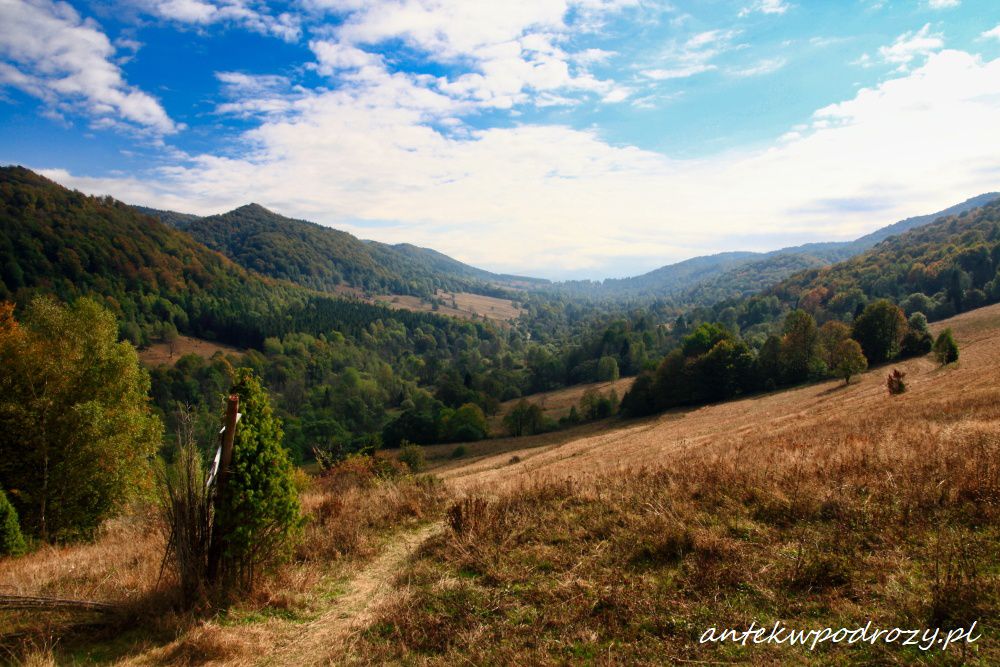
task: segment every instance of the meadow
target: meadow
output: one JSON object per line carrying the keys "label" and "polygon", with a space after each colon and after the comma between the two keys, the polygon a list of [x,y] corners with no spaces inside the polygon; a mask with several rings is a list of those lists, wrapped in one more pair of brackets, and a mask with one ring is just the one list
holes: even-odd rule
{"label": "meadow", "polygon": [[[300,479],[302,504],[309,521],[294,558],[248,600],[222,614],[176,613],[168,575],[160,576],[164,536],[148,506],[107,524],[94,544],[48,548],[0,563],[0,592],[114,601],[122,611],[112,617],[63,613],[3,612],[0,644],[11,658],[41,665],[69,661],[138,664],[644,664],[749,662],[755,664],[996,664],[1000,659],[1000,588],[1000,306],[991,306],[936,323],[931,329],[952,328],[961,348],[961,361],[942,367],[928,356],[872,369],[850,382],[830,381],[634,421],[612,420],[539,436],[489,440],[459,460],[431,457],[429,472],[410,476],[388,460],[377,464],[353,458],[319,479]],[[769,625],[778,620],[793,628],[854,627],[955,628],[977,623],[978,640],[936,652],[895,645],[748,646],[699,643],[705,629]],[[906,373],[907,392],[893,396],[885,390],[885,375],[895,367]]]}

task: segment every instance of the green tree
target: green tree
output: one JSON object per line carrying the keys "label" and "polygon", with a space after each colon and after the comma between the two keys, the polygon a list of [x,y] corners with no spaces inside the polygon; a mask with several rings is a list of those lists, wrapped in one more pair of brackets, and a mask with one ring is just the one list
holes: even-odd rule
{"label": "green tree", "polygon": [[488,425],[485,415],[480,407],[473,403],[466,403],[457,409],[449,419],[447,425],[449,436],[453,441],[473,441],[480,440],[486,437],[488,433]]}
{"label": "green tree", "polygon": [[950,328],[943,330],[936,340],[933,347],[935,358],[943,365],[955,362],[959,357],[959,350]]}
{"label": "green tree", "polygon": [[899,354],[901,342],[906,330],[907,323],[902,310],[887,299],[880,299],[868,305],[854,323],[853,330],[853,338],[858,341],[870,364],[876,364],[891,360]]}
{"label": "green tree", "polygon": [[606,381],[615,382],[621,377],[617,360],[611,356],[604,356],[599,360],[597,368],[598,381]]}
{"label": "green tree", "polygon": [[502,420],[512,436],[518,437],[539,432],[544,427],[544,419],[542,411],[538,405],[530,403],[526,399],[521,399]]}
{"label": "green tree", "polygon": [[11,304],[0,305],[0,487],[7,489],[25,531],[49,542],[90,536],[100,523],[152,480],[150,462],[161,441],[162,427],[148,406],[149,377],[139,364],[133,345],[118,341],[118,327],[113,315],[86,297],[68,306],[42,297],[29,303],[20,324],[14,318]]}
{"label": "green tree", "polygon": [[6,494],[0,489],[0,556],[13,556],[22,554],[26,549],[26,544],[20,529],[20,525],[16,511],[7,498]]}
{"label": "green tree", "polygon": [[866,370],[868,365],[860,344],[852,339],[844,339],[837,345],[831,358],[831,368],[838,377],[844,378],[845,383],[849,383],[852,376]]}
{"label": "green tree", "polygon": [[817,354],[817,348],[819,336],[815,321],[811,315],[801,310],[794,310],[787,315],[784,322],[781,350],[786,382],[794,383],[804,381],[809,377],[814,358]]}
{"label": "green tree", "polygon": [[283,433],[279,419],[273,415],[268,394],[251,369],[242,368],[237,371],[236,380],[230,392],[239,396],[241,417],[236,430],[230,473],[220,508],[221,516],[216,516],[216,526],[221,526],[224,549],[223,582],[229,585],[238,584],[246,588],[252,586],[255,575],[279,562],[289,554],[301,523],[299,503],[293,480],[293,468],[282,444]]}

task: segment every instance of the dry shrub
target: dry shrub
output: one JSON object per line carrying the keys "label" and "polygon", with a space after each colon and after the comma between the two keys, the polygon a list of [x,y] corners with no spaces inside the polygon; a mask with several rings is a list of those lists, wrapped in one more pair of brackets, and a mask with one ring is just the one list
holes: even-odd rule
{"label": "dry shrub", "polygon": [[314,561],[342,558],[346,556],[370,556],[376,549],[381,532],[434,517],[443,507],[447,493],[442,483],[430,476],[415,477],[404,473],[401,465],[385,457],[352,456],[332,467],[317,480],[313,488],[302,500],[307,520],[304,539],[296,553],[301,560]]}

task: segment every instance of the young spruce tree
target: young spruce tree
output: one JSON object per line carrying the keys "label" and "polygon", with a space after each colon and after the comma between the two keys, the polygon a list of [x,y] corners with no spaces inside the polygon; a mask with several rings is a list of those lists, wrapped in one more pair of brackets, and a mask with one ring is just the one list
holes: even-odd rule
{"label": "young spruce tree", "polygon": [[240,397],[239,409],[242,415],[236,430],[232,461],[218,524],[224,532],[223,582],[249,589],[256,574],[273,566],[289,555],[301,525],[300,508],[293,480],[293,467],[281,443],[283,435],[279,419],[273,415],[267,392],[250,369],[239,369],[232,392]]}

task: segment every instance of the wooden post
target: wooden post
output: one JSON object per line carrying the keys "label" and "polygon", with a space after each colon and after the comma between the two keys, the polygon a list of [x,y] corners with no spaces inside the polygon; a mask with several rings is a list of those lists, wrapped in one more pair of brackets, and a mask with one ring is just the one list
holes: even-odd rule
{"label": "wooden post", "polygon": [[225,529],[224,502],[232,459],[235,434],[238,417],[239,395],[231,394],[228,399],[221,445],[221,451],[218,469],[216,474],[214,504],[215,509],[211,529],[211,538],[208,555],[207,574],[208,580],[213,582],[217,579],[224,546],[223,541]]}

